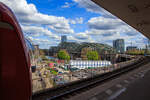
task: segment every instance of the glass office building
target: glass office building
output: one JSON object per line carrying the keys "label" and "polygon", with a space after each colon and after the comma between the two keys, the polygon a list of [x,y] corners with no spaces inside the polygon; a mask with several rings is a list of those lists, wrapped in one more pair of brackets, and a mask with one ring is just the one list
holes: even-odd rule
{"label": "glass office building", "polygon": [[67,36],[63,35],[62,37],[61,35],[61,43],[67,42]]}
{"label": "glass office building", "polygon": [[125,51],[125,44],[124,39],[116,39],[118,40],[114,40],[113,43],[113,48],[117,50],[118,53],[124,53]]}

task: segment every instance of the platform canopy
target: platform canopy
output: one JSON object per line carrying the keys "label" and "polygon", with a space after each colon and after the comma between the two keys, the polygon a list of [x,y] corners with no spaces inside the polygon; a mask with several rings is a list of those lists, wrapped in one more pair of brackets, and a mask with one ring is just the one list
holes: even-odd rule
{"label": "platform canopy", "polygon": [[102,7],[106,10],[108,11],[122,20],[137,30],[150,39],[150,0],[91,0],[93,1],[97,4]]}

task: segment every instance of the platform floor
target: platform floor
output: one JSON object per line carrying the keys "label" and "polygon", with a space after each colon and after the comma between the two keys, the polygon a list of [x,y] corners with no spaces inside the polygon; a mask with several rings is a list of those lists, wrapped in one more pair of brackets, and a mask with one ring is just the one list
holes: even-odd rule
{"label": "platform floor", "polygon": [[143,77],[137,80],[129,85],[124,92],[122,92],[119,96],[114,99],[115,100],[150,100],[150,71],[149,71],[144,75],[143,76]]}

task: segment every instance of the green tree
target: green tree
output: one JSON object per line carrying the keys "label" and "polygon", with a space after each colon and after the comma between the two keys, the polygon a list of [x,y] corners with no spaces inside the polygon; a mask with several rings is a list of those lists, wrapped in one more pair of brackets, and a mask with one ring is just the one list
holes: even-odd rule
{"label": "green tree", "polygon": [[87,55],[86,53],[88,60],[98,60],[99,56],[98,58],[98,54],[97,51],[89,51],[88,53],[87,51]]}
{"label": "green tree", "polygon": [[59,54],[57,55],[59,59],[66,60],[70,60],[70,57],[66,50],[61,50],[57,53]]}

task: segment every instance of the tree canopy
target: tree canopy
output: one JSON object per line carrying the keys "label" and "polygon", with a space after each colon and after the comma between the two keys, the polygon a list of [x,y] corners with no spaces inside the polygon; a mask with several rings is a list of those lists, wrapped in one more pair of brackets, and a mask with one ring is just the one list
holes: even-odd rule
{"label": "tree canopy", "polygon": [[99,56],[98,58],[98,54],[97,51],[89,51],[88,53],[87,51],[87,55],[86,53],[88,60],[98,60]]}
{"label": "tree canopy", "polygon": [[61,50],[57,53],[59,54],[57,55],[59,59],[66,60],[70,60],[70,57],[66,50]]}

